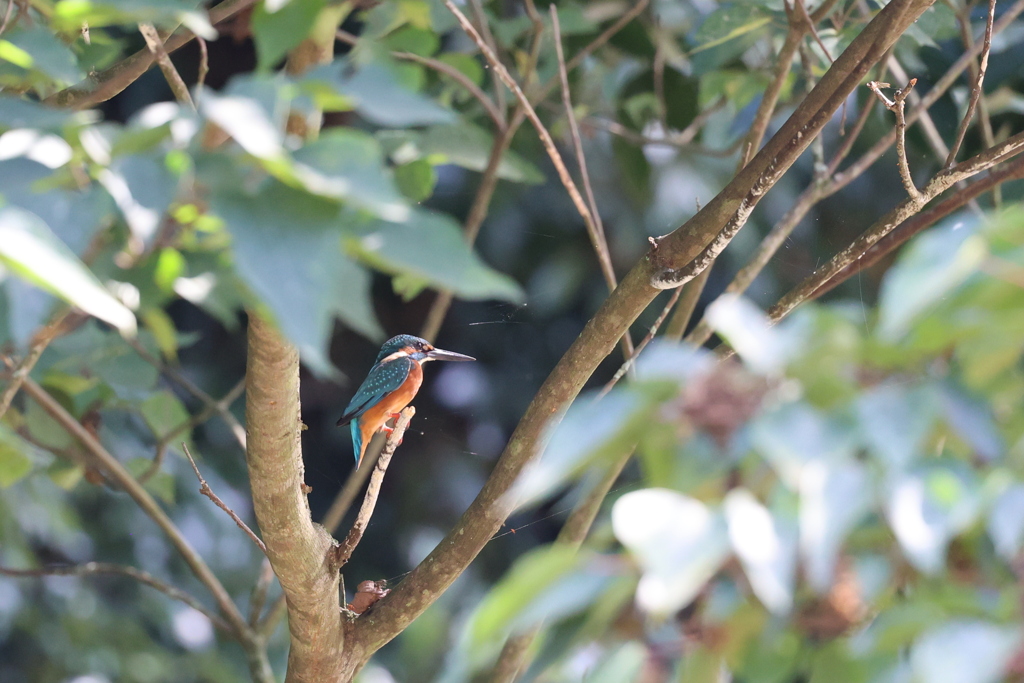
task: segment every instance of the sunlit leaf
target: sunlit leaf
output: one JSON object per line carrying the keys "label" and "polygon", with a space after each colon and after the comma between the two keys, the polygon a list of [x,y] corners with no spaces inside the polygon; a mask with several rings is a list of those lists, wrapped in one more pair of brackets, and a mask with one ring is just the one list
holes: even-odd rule
{"label": "sunlit leaf", "polygon": [[935,573],[944,566],[946,549],[950,540],[973,523],[979,511],[980,501],[977,482],[972,473],[961,468],[948,466],[935,466],[921,469],[906,476],[893,486],[887,506],[887,516],[908,560],[922,572]]}
{"label": "sunlit leaf", "polygon": [[802,402],[795,402],[785,404],[760,416],[751,424],[751,435],[754,446],[776,470],[783,481],[792,489],[799,489],[803,467],[818,460],[842,461],[851,456],[856,446],[856,434],[849,426],[832,417],[824,415]]}
{"label": "sunlit leaf", "polygon": [[786,614],[792,607],[796,568],[797,532],[795,520],[783,519],[775,516],[746,489],[738,488],[731,491],[725,496],[723,509],[728,525],[728,533],[733,549],[741,561],[753,591],[772,613]]}
{"label": "sunlit leaf", "polygon": [[898,264],[889,270],[881,286],[879,308],[879,333],[884,339],[893,340],[905,334],[916,317],[966,280],[986,255],[985,240],[975,232],[976,220],[965,216],[954,216],[941,225],[916,237],[902,252]]}
{"label": "sunlit leaf", "polygon": [[305,39],[315,24],[317,17],[325,4],[325,0],[304,0],[282,4],[278,1],[272,4],[269,2],[259,3],[253,11],[250,22],[257,50],[258,64],[261,69],[273,68],[292,49]]}
{"label": "sunlit leaf", "polygon": [[369,274],[344,256],[341,249],[342,228],[337,204],[271,181],[255,196],[237,192],[221,192],[212,198],[213,209],[225,222],[232,235],[236,269],[249,286],[268,306],[285,335],[299,348],[304,359],[317,374],[328,375],[336,373],[326,354],[335,314],[358,332],[377,340],[383,336],[369,302]]}
{"label": "sunlit leaf", "polygon": [[819,459],[803,468],[800,484],[800,548],[805,562],[808,582],[816,591],[825,592],[831,587],[834,577],[836,560],[847,536],[866,516],[873,502],[870,478],[864,466],[855,460]]}
{"label": "sunlit leaf", "polygon": [[387,220],[400,221],[408,219],[410,211],[384,166],[384,161],[379,142],[367,133],[352,128],[338,127],[327,131],[295,152],[293,156],[296,163],[294,171],[309,191],[324,196],[347,200],[353,205],[367,210]]}
{"label": "sunlit leaf", "polygon": [[726,294],[719,297],[707,309],[706,318],[714,330],[722,336],[752,370],[756,372],[767,373],[778,371],[786,361],[787,347],[778,330],[771,327],[767,318],[762,311],[748,299],[736,295]]}
{"label": "sunlit leaf", "polygon": [[468,246],[458,225],[448,215],[416,209],[407,221],[401,223],[378,221],[363,229],[364,235],[349,244],[359,255],[386,272],[405,273],[422,278],[439,288],[448,289],[464,299],[498,299],[519,302],[524,299],[522,290],[512,279],[486,266]]}
{"label": "sunlit leaf", "polygon": [[756,4],[736,2],[726,4],[720,7],[710,14],[701,25],[696,34],[696,42],[698,47],[694,52],[705,50],[721,44],[745,34],[759,29],[769,23],[770,19]]}
{"label": "sunlit leaf", "polygon": [[637,589],[637,603],[643,609],[657,615],[668,615],[688,605],[729,556],[729,536],[724,517],[697,500],[666,489],[646,489],[625,494],[615,504],[612,511],[612,524],[616,536],[636,557],[644,572]]}
{"label": "sunlit leaf", "polygon": [[1021,632],[1019,628],[998,625],[986,622],[965,620],[951,622],[938,626],[921,637],[911,649],[910,660],[917,681],[924,683],[994,683],[1004,679],[1005,669],[1021,644]]}
{"label": "sunlit leaf", "polygon": [[996,498],[989,513],[987,528],[997,552],[1008,561],[1012,560],[1024,546],[1024,485],[1016,484],[1009,487]]}
{"label": "sunlit leaf", "polygon": [[136,322],[133,313],[109,293],[96,278],[38,217],[21,209],[9,207],[0,209],[0,262],[31,282],[59,296],[90,314],[115,326],[125,334],[135,334]]}

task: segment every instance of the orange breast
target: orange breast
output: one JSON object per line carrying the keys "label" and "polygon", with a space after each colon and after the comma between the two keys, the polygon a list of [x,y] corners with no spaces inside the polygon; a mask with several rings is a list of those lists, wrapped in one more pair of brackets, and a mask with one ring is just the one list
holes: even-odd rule
{"label": "orange breast", "polygon": [[421,386],[423,378],[422,366],[418,363],[414,363],[407,379],[399,388],[388,394],[376,405],[370,408],[358,419],[363,436],[364,447],[370,439],[387,421],[391,413],[396,413],[408,406],[415,396]]}

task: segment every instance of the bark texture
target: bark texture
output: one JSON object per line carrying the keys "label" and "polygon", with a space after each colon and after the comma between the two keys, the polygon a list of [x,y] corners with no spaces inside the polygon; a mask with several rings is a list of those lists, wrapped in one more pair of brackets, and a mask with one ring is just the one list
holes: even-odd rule
{"label": "bark texture", "polygon": [[339,604],[339,573],[328,566],[328,555],[335,541],[323,527],[312,522],[306,492],[300,437],[299,358],[297,350],[285,342],[272,324],[253,314],[249,318],[246,398],[247,458],[255,513],[271,564],[286,596],[291,644],[286,681],[328,682],[342,680],[343,668],[344,626]]}

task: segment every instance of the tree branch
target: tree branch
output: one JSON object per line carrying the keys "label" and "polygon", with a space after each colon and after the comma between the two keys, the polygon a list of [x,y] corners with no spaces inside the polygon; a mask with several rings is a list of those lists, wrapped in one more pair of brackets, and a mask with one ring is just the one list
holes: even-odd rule
{"label": "tree branch", "polygon": [[994,170],[985,177],[974,182],[932,208],[917,214],[906,220],[865,251],[861,257],[846,266],[842,270],[813,292],[808,298],[813,299],[819,298],[853,276],[875,265],[915,235],[984,194],[995,189],[1003,182],[1024,178],[1024,157],[1019,156],[1009,163]]}
{"label": "tree branch", "polygon": [[958,128],[955,140],[945,164],[947,168],[952,167],[956,162],[956,157],[964,140],[967,130],[973,117],[979,101],[983,93],[983,85],[988,63],[992,40],[995,17],[996,0],[988,0],[988,10],[986,20],[986,25],[980,59],[975,81],[972,86],[967,108]]}
{"label": "tree branch", "polygon": [[144,38],[148,48],[153,55],[169,86],[178,102],[188,105],[192,110],[196,108],[186,85],[173,64],[155,27],[149,23],[139,23],[138,28]]}
{"label": "tree branch", "polygon": [[905,87],[897,90],[892,100],[888,99],[880,90],[891,87],[889,83],[869,82],[867,85],[883,104],[886,108],[895,113],[896,117],[896,146],[900,176],[905,189],[912,198],[918,198],[920,193],[913,181],[908,162],[905,144],[905,134],[907,126],[905,115],[905,100],[918,80],[914,78],[909,81]]}
{"label": "tree branch", "polygon": [[174,586],[160,580],[147,572],[130,566],[109,563],[89,562],[81,565],[54,565],[33,569],[16,569],[0,566],[0,575],[19,578],[51,576],[84,576],[101,574],[126,576],[151,587],[178,601],[188,605],[208,618],[213,625],[230,635],[235,635],[234,630],[218,615],[207,608],[192,595]]}
{"label": "tree branch", "polygon": [[817,270],[786,295],[767,312],[772,322],[777,322],[820,289],[841,271],[862,257],[870,247],[923,208],[925,204],[960,181],[982,172],[1003,161],[1024,151],[1024,133],[1020,133],[974,157],[935,175],[917,197],[909,197],[876,222],[851,244],[839,253],[827,264]]}
{"label": "tree branch", "polygon": [[400,443],[415,413],[415,407],[409,406],[402,410],[374,466],[362,505],[352,526],[344,541],[333,549],[332,565],[340,570],[349,560],[353,552],[360,542],[373,514],[385,473],[395,451]]}
{"label": "tree branch", "polygon": [[[104,70],[92,75],[84,81],[47,97],[43,102],[53,106],[80,110],[89,108],[114,97],[145,73],[154,64],[155,56],[147,47]],[[209,10],[210,23],[216,25],[255,5],[257,0],[225,0]],[[196,37],[191,31],[183,30],[172,35],[164,42],[164,49],[168,54],[182,47]]]}
{"label": "tree branch", "polygon": [[267,551],[266,547],[262,540],[247,526],[243,520],[214,493],[208,483],[202,476],[193,457],[190,452],[186,443],[182,442],[182,447],[186,456],[190,463],[195,474],[200,483],[200,493],[207,497],[216,505],[229,515],[236,525],[246,533],[257,547],[266,555]]}
{"label": "tree branch", "polygon": [[167,536],[196,577],[207,587],[213,596],[221,613],[243,645],[252,642],[252,635],[244,619],[225,589],[202,558],[191,546],[173,522],[151,496],[99,442],[96,438],[69,413],[45,390],[29,377],[25,377],[23,385],[25,392],[35,400],[49,416],[87,449],[91,457],[108,477],[125,491]]}
{"label": "tree branch", "polygon": [[544,446],[543,437],[624,333],[676,271],[686,266],[727,223],[750,215],[743,200],[753,192],[758,197],[780,177],[842,103],[871,66],[883,56],[894,41],[931,3],[927,0],[893,0],[877,14],[827,72],[821,82],[776,135],[719,196],[677,231],[666,237],[624,277],[553,370],[526,411],[483,489],[442,543],[385,598],[375,605],[371,619],[358,619],[351,635],[367,656],[400,633],[454,581],[500,527],[515,504],[505,495],[522,470]]}
{"label": "tree branch", "polygon": [[37,332],[26,354],[12,371],[9,382],[0,396],[0,420],[5,415],[22,384],[28,376],[51,341],[59,335],[64,321],[71,310],[65,310],[56,317],[47,325]]}

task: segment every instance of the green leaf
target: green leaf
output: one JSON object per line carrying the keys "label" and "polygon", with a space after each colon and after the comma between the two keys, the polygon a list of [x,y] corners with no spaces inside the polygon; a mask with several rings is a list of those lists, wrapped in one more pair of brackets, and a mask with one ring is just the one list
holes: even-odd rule
{"label": "green leaf", "polygon": [[35,463],[34,453],[36,449],[2,425],[0,425],[0,488],[7,488],[26,476],[31,472]]}
{"label": "green leaf", "polygon": [[697,500],[667,489],[645,489],[625,494],[617,500],[612,509],[612,525],[616,537],[637,559],[644,571],[637,589],[637,605],[657,616],[668,616],[689,604],[728,558],[730,551],[727,527],[721,513],[710,509]]}
{"label": "green leaf", "polygon": [[921,449],[937,418],[939,407],[936,394],[927,386],[915,386],[902,382],[893,381],[881,384],[863,393],[857,403],[861,433],[864,440],[881,463],[892,473],[902,472],[916,459],[923,455]]}
{"label": "green leaf", "polygon": [[309,143],[294,153],[295,173],[308,191],[327,197],[347,200],[351,204],[388,220],[402,221],[409,217],[409,208],[397,190],[385,167],[381,146],[375,138],[365,132],[345,127],[337,127],[324,132],[318,139]]}
{"label": "green leaf", "polygon": [[280,83],[268,78],[249,78],[245,79],[233,79],[231,88],[224,95],[213,92],[208,87],[201,92],[200,113],[215,123],[226,132],[247,152],[258,158],[273,161],[281,161],[285,155],[283,140],[283,120],[287,113],[288,98],[282,94]]}
{"label": "green leaf", "polygon": [[0,209],[0,261],[22,277],[118,328],[124,334],[133,335],[136,330],[136,321],[132,312],[110,294],[86,266],[53,233],[37,216],[18,208],[9,207]]}
{"label": "green leaf", "polygon": [[484,70],[476,58],[468,54],[453,52],[448,52],[437,57],[438,60],[453,67],[468,77],[471,81],[477,85],[482,85],[484,78]]}
{"label": "green leaf", "polygon": [[270,180],[255,197],[236,191],[222,191],[212,196],[212,208],[224,221],[232,235],[236,270],[252,290],[269,308],[282,331],[298,348],[311,369],[321,376],[336,374],[327,354],[335,314],[354,330],[374,340],[384,336],[373,314],[369,296],[370,277],[366,271],[350,261],[341,251],[342,227],[337,204]]}
{"label": "green leaf", "polygon": [[364,230],[361,238],[351,241],[351,247],[361,256],[380,269],[392,273],[404,273],[423,278],[436,287],[450,290],[462,298],[473,300],[494,299],[520,302],[524,299],[522,289],[510,278],[486,266],[466,243],[459,226],[448,215],[416,209],[409,220],[403,223],[376,221]]}
{"label": "green leaf", "polygon": [[997,552],[1007,561],[1012,561],[1024,545],[1024,484],[1014,484],[1002,492],[996,499],[989,513],[987,528]]}
{"label": "green leaf", "polygon": [[23,128],[30,127],[40,129],[56,129],[63,126],[75,117],[84,118],[83,114],[75,114],[66,110],[53,108],[39,103],[6,95],[0,95],[0,128]]}
{"label": "green leaf", "polygon": [[922,572],[933,574],[941,570],[944,565],[947,545],[953,537],[973,524],[979,512],[981,502],[978,482],[973,472],[957,463],[948,463],[919,468],[906,475],[892,486],[887,503],[887,514],[894,533],[910,563]]}
{"label": "green leaf", "polygon": [[731,3],[717,9],[708,16],[697,31],[695,39],[698,46],[692,53],[699,52],[721,44],[766,26],[770,21],[770,17],[754,4],[738,3]]}
{"label": "green leaf", "polygon": [[178,194],[179,177],[168,168],[164,153],[151,152],[120,157],[114,160],[109,167],[100,173],[99,180],[113,198],[124,217],[132,233],[146,245],[150,245],[167,210]]}
{"label": "green leaf", "polygon": [[818,459],[835,462],[845,461],[853,455],[856,445],[856,434],[849,426],[819,412],[802,402],[793,402],[784,404],[758,417],[751,425],[752,444],[772,466],[786,485],[793,490],[799,489],[804,467]]}
{"label": "green leaf", "polygon": [[562,487],[599,459],[619,455],[639,438],[638,432],[649,419],[652,402],[645,396],[631,387],[613,391],[598,401],[588,395],[574,402],[555,428],[542,455],[526,467],[513,486],[510,496],[520,509],[533,505],[543,500]]}
{"label": "green leaf", "polygon": [[[422,133],[410,131],[385,131],[377,135],[385,149],[396,163],[403,164],[420,159],[426,159],[437,165],[447,163],[482,172],[487,166],[493,145],[493,137],[486,131],[467,122],[457,125],[432,127]],[[509,149],[503,156],[498,169],[498,178],[531,184],[538,184],[544,181],[544,176],[535,166]]]}
{"label": "green leaf", "polygon": [[325,5],[325,0],[302,0],[287,3],[275,10],[268,8],[268,3],[264,2],[257,5],[251,16],[251,27],[257,51],[258,68],[265,70],[273,68],[293,48],[305,39],[315,25],[317,17]]}
{"label": "green leaf", "polygon": [[[170,472],[158,471],[145,482],[144,488],[168,505],[174,504],[176,496],[176,484],[174,476]],[[145,458],[135,458],[126,462],[126,468],[133,476],[137,477],[149,470],[152,464],[152,460]]]}
{"label": "green leaf", "polygon": [[140,22],[149,22],[162,26],[175,25],[187,19],[191,24],[199,6],[197,0],[62,0],[54,5],[52,20],[53,27],[63,32],[74,32],[79,30],[84,23],[94,28],[118,24],[134,25]]}
{"label": "green leaf", "polygon": [[814,590],[824,594],[831,588],[835,575],[835,565],[844,541],[870,511],[873,500],[870,478],[866,469],[861,463],[851,458],[833,459],[822,458],[804,466],[800,482],[800,506],[799,510],[800,542],[808,582]]}
{"label": "green leaf", "polygon": [[395,170],[395,180],[400,191],[409,199],[415,202],[423,201],[431,196],[437,181],[437,175],[432,164],[424,159],[420,159],[398,166]]}
{"label": "green leaf", "polygon": [[964,282],[974,272],[987,253],[985,239],[975,233],[976,220],[966,215],[952,216],[941,225],[918,236],[902,251],[898,263],[887,272],[880,291],[878,334],[885,340],[897,340],[906,333],[917,316],[939,301]]}
{"label": "green leaf", "polygon": [[939,625],[926,633],[915,643],[910,652],[910,661],[917,680],[927,683],[995,683],[1004,680],[1006,668],[1020,647],[1021,631],[1019,627],[1004,626],[981,621],[958,620]]}
{"label": "green leaf", "polygon": [[796,573],[797,547],[797,528],[795,520],[775,516],[746,489],[736,487],[725,496],[723,508],[728,525],[729,538],[755,594],[773,614],[787,614],[792,607]]}
{"label": "green leaf", "polygon": [[509,632],[510,624],[529,602],[580,563],[577,551],[564,545],[548,545],[528,552],[517,560],[498,584],[493,587],[474,612],[470,627],[472,649],[499,642]]}
{"label": "green leaf", "polygon": [[405,26],[387,36],[383,42],[391,51],[407,52],[427,57],[434,55],[440,46],[440,40],[437,34],[433,31],[411,26]]}
{"label": "green leaf", "polygon": [[[157,440],[161,440],[185,423],[190,419],[190,415],[180,400],[170,391],[163,390],[154,393],[145,400],[138,408]],[[181,433],[182,441],[190,435],[188,431]]]}
{"label": "green leaf", "polygon": [[73,52],[55,36],[52,31],[39,25],[4,36],[12,45],[26,53],[31,59],[30,69],[41,72],[57,83],[70,84],[78,82],[83,76],[78,67],[77,60]]}
{"label": "green leaf", "polygon": [[330,84],[342,95],[351,101],[354,108],[365,118],[372,122],[383,126],[396,128],[454,122],[457,116],[451,111],[440,106],[432,100],[413,91],[401,84],[396,73],[382,64],[376,62],[360,66],[353,74],[351,64],[346,60],[338,60],[334,64],[312,70],[303,80],[326,82]]}

